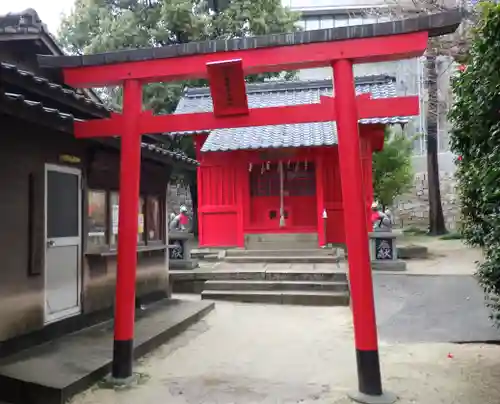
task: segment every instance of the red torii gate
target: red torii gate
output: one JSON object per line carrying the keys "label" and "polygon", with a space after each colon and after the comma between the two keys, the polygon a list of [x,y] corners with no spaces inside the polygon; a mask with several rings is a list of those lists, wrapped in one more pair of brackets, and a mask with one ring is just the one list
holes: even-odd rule
{"label": "red torii gate", "polygon": [[[353,64],[409,58],[422,55],[426,49],[428,37],[455,32],[461,20],[460,10],[448,12],[393,22],[242,39],[214,41],[84,56],[38,56],[41,67],[61,68],[66,84],[79,88],[124,85],[123,112],[106,119],[75,123],[75,137],[82,138],[121,136],[120,198],[114,348],[112,377],[122,380],[132,376],[134,322],[135,310],[136,242],[140,171],[141,135],[149,133],[203,131],[224,128],[336,121],[345,216],[349,271],[359,383],[359,391],[351,396],[355,401],[370,403],[393,403],[397,397],[382,391],[372,280],[368,244],[366,208],[362,178],[358,120],[386,116],[408,116],[418,114],[419,97],[402,97],[374,100],[367,96],[355,97]],[[249,74],[319,67],[333,66],[335,97],[323,97],[319,104],[253,109],[248,109],[244,77]],[[147,82],[180,80],[194,78],[209,78],[215,113],[203,113],[155,116],[149,111],[142,111],[142,85]]]}

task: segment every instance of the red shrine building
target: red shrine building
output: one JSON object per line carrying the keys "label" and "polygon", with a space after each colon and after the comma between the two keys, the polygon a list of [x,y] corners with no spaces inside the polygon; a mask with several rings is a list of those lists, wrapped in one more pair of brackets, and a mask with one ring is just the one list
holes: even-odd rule
{"label": "red shrine building", "polygon": [[[245,247],[246,234],[316,233],[319,247],[327,243],[345,243],[345,233],[337,142],[336,126],[334,122],[310,123],[223,129],[219,129],[208,132],[195,132],[195,147],[200,165],[198,169],[198,213],[200,246],[211,247]],[[280,82],[276,81],[246,85],[249,108],[258,108],[320,103],[320,96],[332,96],[332,80],[303,82],[299,81]],[[372,119],[360,120],[360,129],[362,160],[367,210],[373,201],[372,172],[372,153],[380,150],[383,146],[385,126],[389,124],[405,124],[410,117],[381,117]],[[373,99],[396,97],[395,78],[383,75],[356,78],[356,93],[369,95]],[[175,114],[210,112],[213,104],[209,88],[188,88],[178,105]]]}

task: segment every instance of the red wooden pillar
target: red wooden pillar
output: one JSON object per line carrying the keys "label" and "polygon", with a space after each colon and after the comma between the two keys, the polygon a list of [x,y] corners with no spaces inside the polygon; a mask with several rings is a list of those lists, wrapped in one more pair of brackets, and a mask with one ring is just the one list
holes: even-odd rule
{"label": "red wooden pillar", "polygon": [[236,183],[234,184],[237,192],[236,198],[238,221],[238,229],[237,242],[238,247],[243,248],[245,247],[245,211],[249,208],[246,202],[248,190],[244,183],[248,182],[248,169],[246,164],[242,162],[238,162],[234,162],[236,172],[235,177]]}
{"label": "red wooden pillar", "polygon": [[118,237],[118,247],[114,336],[114,341],[112,375],[114,379],[126,379],[132,377],[134,327],[135,315],[135,296],[137,252],[138,216],[141,161],[141,135],[138,129],[139,118],[142,108],[142,84],[136,80],[129,80],[124,82],[123,107],[124,126],[121,141],[120,187]]}
{"label": "red wooden pillar", "polygon": [[360,142],[352,62],[348,60],[339,60],[332,63],[334,74],[335,104],[337,118],[336,122],[338,132],[339,162],[341,173],[341,181],[349,272],[358,373],[359,391],[350,396],[356,401],[364,403],[392,403],[397,399],[391,395],[383,394],[381,382],[373,288],[366,220],[366,207],[361,157]]}
{"label": "red wooden pillar", "polygon": [[317,209],[317,225],[319,246],[325,246],[327,242],[326,239],[326,218],[323,217],[323,213],[326,212],[325,199],[324,194],[323,157],[323,150],[318,150],[316,156],[316,187]]}
{"label": "red wooden pillar", "polygon": [[360,135],[360,137],[362,144],[362,148],[363,156],[362,154],[363,169],[364,183],[365,195],[367,214],[367,222],[368,230],[370,233],[373,229],[373,225],[371,221],[371,206],[374,201],[373,182],[373,153],[370,135],[371,136],[372,132],[368,129],[365,129]]}

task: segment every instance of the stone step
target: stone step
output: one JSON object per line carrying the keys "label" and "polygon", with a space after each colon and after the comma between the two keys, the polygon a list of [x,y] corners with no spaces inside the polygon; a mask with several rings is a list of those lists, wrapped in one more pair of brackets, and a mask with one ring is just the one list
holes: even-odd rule
{"label": "stone step", "polygon": [[[0,402],[4,401],[13,404],[56,404],[67,403],[72,396],[85,390],[104,378],[112,368],[113,351],[111,342],[113,338],[113,322],[110,320],[82,330],[65,335],[50,342],[25,349],[0,361]],[[201,319],[215,307],[212,302],[166,299],[153,304],[136,313],[133,353],[135,358],[142,357],[173,338]]]}
{"label": "stone step", "polygon": [[340,270],[334,271],[325,270],[297,271],[286,270],[280,271],[276,270],[272,271],[266,270],[213,271],[199,270],[187,271],[175,270],[170,272],[170,284],[174,293],[201,293],[205,288],[206,281],[232,281],[236,280],[257,281],[280,281],[303,282],[342,282],[347,283],[347,276],[345,272]]}
{"label": "stone step", "polygon": [[302,250],[307,249],[318,249],[320,248],[317,242],[295,242],[279,241],[274,242],[250,242],[245,244],[246,250],[294,250],[298,249]]}
{"label": "stone step", "polygon": [[237,249],[227,250],[225,253],[226,257],[246,257],[265,256],[286,257],[309,256],[333,256],[335,252],[331,249],[322,249],[318,248],[314,249],[288,249],[269,250]]}
{"label": "stone step", "polygon": [[305,242],[318,242],[318,237],[316,233],[265,233],[261,234],[247,234],[244,239],[248,242]]}
{"label": "stone step", "polygon": [[318,255],[296,256],[278,256],[266,255],[262,255],[250,256],[226,256],[224,259],[225,262],[237,264],[244,263],[310,263],[326,263],[337,264],[343,259],[337,256],[329,255]]}
{"label": "stone step", "polygon": [[297,291],[293,290],[289,291],[232,291],[204,290],[201,295],[202,299],[207,300],[220,300],[247,303],[281,304],[294,305],[319,306],[349,306],[349,294],[346,292],[307,291]]}
{"label": "stone step", "polygon": [[218,249],[212,248],[214,249],[205,248],[201,248],[203,249],[192,249],[191,252],[191,258],[203,260],[209,260],[213,258],[217,259],[219,254],[225,252],[225,249],[222,248]]}
{"label": "stone step", "polygon": [[318,248],[318,236],[314,233],[285,233],[269,234],[247,234],[245,237],[245,247],[250,250],[258,250],[305,249],[314,249]]}
{"label": "stone step", "polygon": [[347,281],[347,276],[345,272],[340,270],[314,270],[306,271],[276,270],[242,270],[208,271],[200,270],[186,271],[174,270],[170,272],[170,280],[173,282],[198,280],[203,282],[211,280],[258,280],[281,281],[332,281],[343,282]]}
{"label": "stone step", "polygon": [[308,291],[315,290],[320,291],[343,292],[349,291],[347,282],[339,281],[278,281],[256,280],[222,280],[220,281],[207,281],[204,286],[204,290],[219,291],[230,291],[234,290],[239,291],[289,291],[293,290],[298,291]]}

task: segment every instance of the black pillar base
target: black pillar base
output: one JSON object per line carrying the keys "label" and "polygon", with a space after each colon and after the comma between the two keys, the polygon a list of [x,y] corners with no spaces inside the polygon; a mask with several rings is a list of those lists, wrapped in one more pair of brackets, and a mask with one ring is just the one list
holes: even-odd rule
{"label": "black pillar base", "polygon": [[397,401],[397,396],[391,393],[382,391],[382,388],[380,366],[378,350],[358,350],[357,348],[356,352],[358,375],[359,391],[348,395],[350,398],[357,402],[365,404],[392,404]]}
{"label": "black pillar base", "polygon": [[398,397],[394,394],[389,392],[385,392],[381,395],[376,396],[368,395],[358,392],[350,393],[348,395],[349,398],[358,403],[365,404],[393,404],[397,401]]}
{"label": "black pillar base", "polygon": [[358,374],[359,388],[359,392],[369,395],[381,395],[383,391],[382,390],[380,366],[378,350],[360,350],[356,349],[356,354]]}
{"label": "black pillar base", "polygon": [[116,380],[125,380],[131,378],[133,374],[133,340],[114,340],[113,353],[112,374],[112,378]]}

